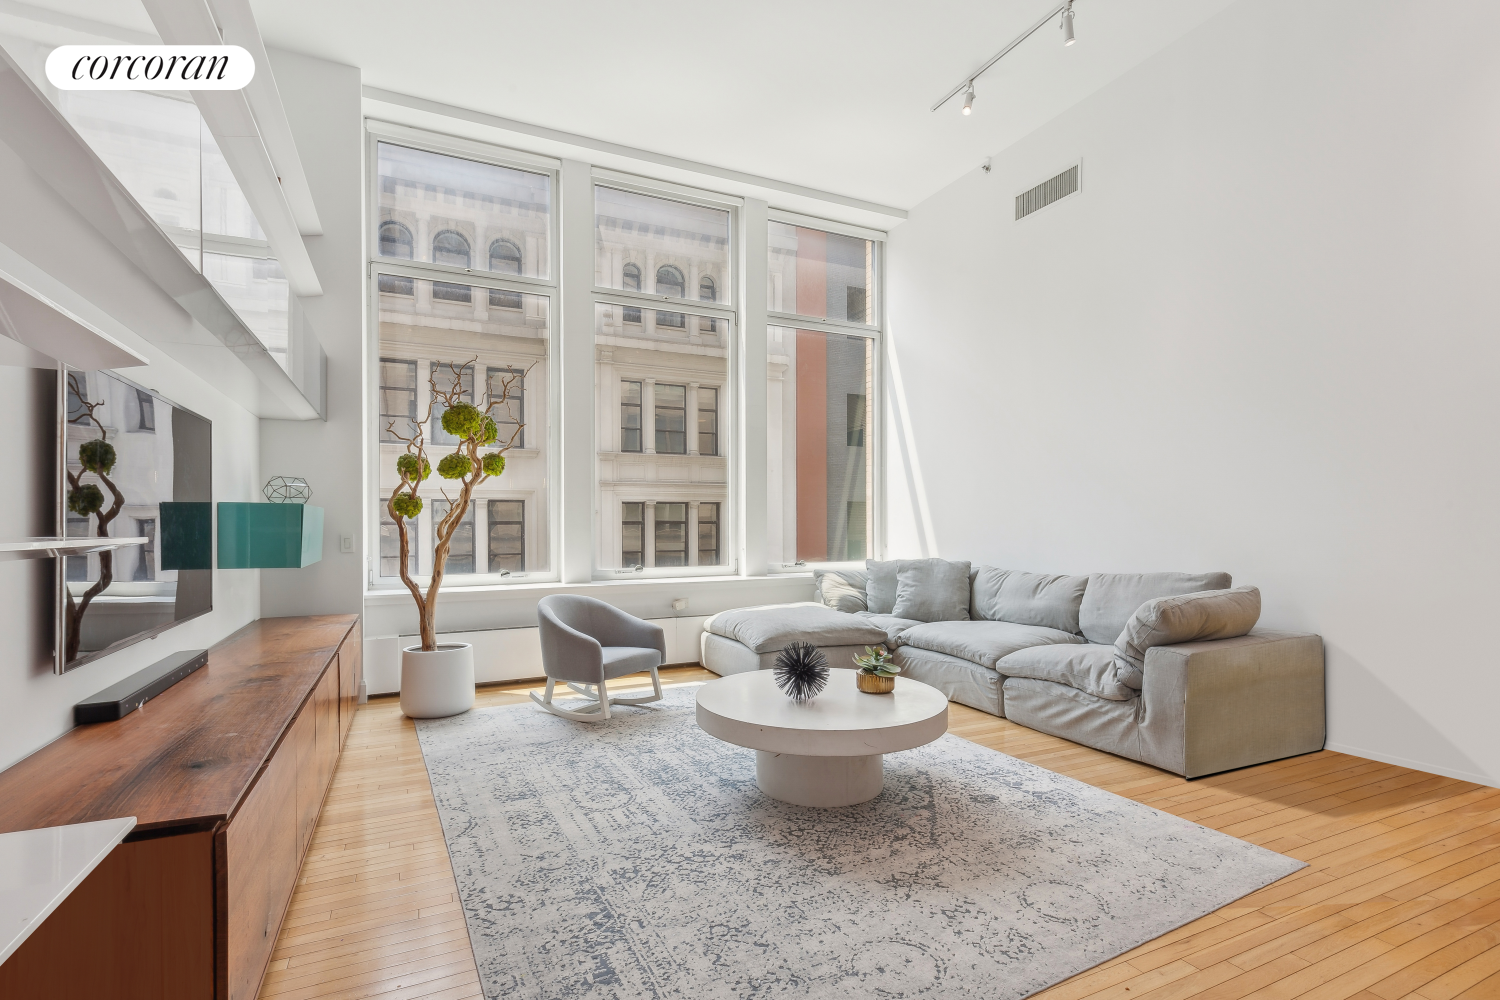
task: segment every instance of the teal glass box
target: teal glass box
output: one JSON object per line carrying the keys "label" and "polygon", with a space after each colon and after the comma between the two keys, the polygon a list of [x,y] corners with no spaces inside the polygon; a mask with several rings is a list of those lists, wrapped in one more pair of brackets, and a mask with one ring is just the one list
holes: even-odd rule
{"label": "teal glass box", "polygon": [[165,501],[160,504],[160,561],[162,570],[208,570],[212,568],[212,506],[210,502],[175,502]]}
{"label": "teal glass box", "polygon": [[301,568],[320,561],[323,547],[324,508],[304,504],[220,502],[218,506],[218,568],[223,569],[258,568]]}

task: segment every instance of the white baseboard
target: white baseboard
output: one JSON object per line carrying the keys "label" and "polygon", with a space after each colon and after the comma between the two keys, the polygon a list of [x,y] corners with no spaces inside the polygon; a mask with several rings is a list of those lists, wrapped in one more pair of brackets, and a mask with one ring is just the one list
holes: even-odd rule
{"label": "white baseboard", "polygon": [[1332,742],[1326,742],[1325,749],[1384,763],[1491,787],[1500,787],[1500,783],[1495,778],[1474,772],[1434,765],[1427,762],[1409,759],[1397,756]]}
{"label": "white baseboard", "polygon": [[[539,677],[543,675],[538,628],[528,627],[439,633],[440,641],[470,643],[474,645],[476,683],[490,683]],[[368,694],[399,693],[401,649],[416,643],[416,636],[373,636],[365,638],[363,667]],[[706,616],[649,619],[666,631],[668,664],[696,663],[700,660],[699,639]]]}

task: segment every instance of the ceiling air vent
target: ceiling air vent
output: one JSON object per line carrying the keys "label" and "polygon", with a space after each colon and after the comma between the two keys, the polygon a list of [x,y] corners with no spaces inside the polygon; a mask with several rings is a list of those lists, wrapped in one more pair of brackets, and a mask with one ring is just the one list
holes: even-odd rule
{"label": "ceiling air vent", "polygon": [[1079,165],[1075,165],[1015,197],[1015,217],[1017,221],[1059,200],[1079,191]]}

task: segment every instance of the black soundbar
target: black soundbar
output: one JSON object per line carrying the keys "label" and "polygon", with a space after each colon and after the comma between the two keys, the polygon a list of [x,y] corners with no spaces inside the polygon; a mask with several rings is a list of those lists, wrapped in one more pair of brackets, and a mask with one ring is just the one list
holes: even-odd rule
{"label": "black soundbar", "polygon": [[75,705],[75,725],[118,720],[134,711],[207,663],[207,650],[186,650],[174,654],[100,692],[88,699]]}

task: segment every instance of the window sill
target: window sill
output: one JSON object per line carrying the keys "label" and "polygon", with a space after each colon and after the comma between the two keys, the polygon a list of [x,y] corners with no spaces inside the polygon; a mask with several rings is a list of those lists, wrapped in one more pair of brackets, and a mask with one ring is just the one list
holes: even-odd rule
{"label": "window sill", "polygon": [[[553,593],[589,593],[621,588],[633,588],[638,591],[654,588],[680,590],[686,587],[724,587],[738,585],[756,589],[774,589],[798,578],[811,580],[813,574],[809,571],[800,573],[783,573],[757,577],[723,576],[659,577],[637,579],[597,580],[584,583],[566,584],[554,581],[544,582],[441,587],[440,595],[443,599],[461,601],[509,598],[532,600]],[[413,601],[410,592],[403,587],[395,588],[367,588],[364,596],[366,603],[380,605]]]}

